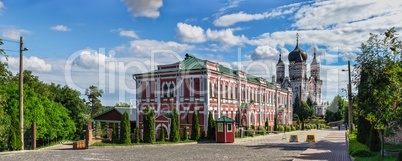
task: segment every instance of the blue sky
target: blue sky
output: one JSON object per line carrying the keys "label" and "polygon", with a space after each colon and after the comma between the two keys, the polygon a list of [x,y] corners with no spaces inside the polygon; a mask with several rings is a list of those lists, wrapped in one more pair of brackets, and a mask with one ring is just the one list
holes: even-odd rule
{"label": "blue sky", "polygon": [[130,102],[134,97],[134,83],[131,74],[152,70],[156,65],[177,62],[188,52],[198,57],[218,62],[232,68],[243,70],[270,80],[275,71],[275,66],[280,52],[287,65],[287,54],[294,49],[296,41],[296,33],[299,33],[299,42],[304,50],[308,52],[310,62],[315,48],[321,63],[321,76],[324,81],[323,101],[330,101],[336,94],[347,95],[340,90],[346,88],[347,73],[340,71],[346,68],[346,60],[354,60],[359,51],[359,45],[368,39],[370,33],[380,33],[394,26],[399,32],[402,28],[402,2],[397,0],[364,0],[299,1],[221,0],[190,1],[186,0],[137,0],[105,1],[75,0],[64,1],[46,0],[37,1],[25,0],[0,0],[0,38],[6,40],[3,47],[9,56],[9,67],[15,74],[18,69],[18,46],[19,36],[23,36],[25,46],[30,50],[24,53],[25,69],[31,70],[45,82],[53,82],[72,87],[82,92],[91,85],[95,85],[106,91],[101,101],[106,105],[112,105],[118,102]]}

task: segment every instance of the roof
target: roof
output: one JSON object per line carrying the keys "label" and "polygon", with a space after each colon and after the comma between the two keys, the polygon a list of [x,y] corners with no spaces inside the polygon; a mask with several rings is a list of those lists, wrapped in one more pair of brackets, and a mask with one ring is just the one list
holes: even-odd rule
{"label": "roof", "polygon": [[[174,71],[170,70],[157,70],[151,71],[147,73],[134,74],[134,76],[145,74],[155,74],[173,72],[183,72],[195,70],[206,70],[206,62],[209,60],[203,60],[198,58],[193,55],[187,53],[184,60],[171,64],[167,64],[162,66],[176,66],[180,67],[178,69]],[[212,71],[218,72],[225,75],[237,78],[241,77],[240,76],[240,72],[242,71],[232,69],[223,65],[219,64],[218,69],[219,70],[214,70]],[[255,76],[250,74],[246,74],[246,77],[247,81],[252,82],[258,84],[262,84],[271,87],[275,87],[275,83],[269,82],[265,79],[264,78]],[[209,69],[207,70],[211,70],[213,69]],[[288,89],[283,89],[286,90]]]}
{"label": "roof", "polygon": [[224,116],[216,120],[216,122],[228,122],[231,123],[236,121],[226,116]]}
{"label": "roof", "polygon": [[131,122],[132,121],[136,121],[136,110],[137,110],[136,108],[122,107],[115,107],[111,109],[103,112],[102,113],[97,115],[92,118],[95,120],[96,120],[102,117],[102,116],[106,116],[108,114],[113,112],[114,111],[118,112],[121,116],[125,113],[123,112],[127,112],[129,116]]}

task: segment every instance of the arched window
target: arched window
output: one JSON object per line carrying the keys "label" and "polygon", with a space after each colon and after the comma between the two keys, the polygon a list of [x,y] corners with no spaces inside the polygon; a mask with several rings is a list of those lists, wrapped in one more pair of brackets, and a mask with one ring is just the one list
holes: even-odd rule
{"label": "arched window", "polygon": [[168,92],[168,85],[166,84],[164,84],[163,89],[163,97],[169,97],[167,96]]}
{"label": "arched window", "polygon": [[171,84],[169,89],[170,95],[169,97],[174,97],[174,86],[175,85]]}

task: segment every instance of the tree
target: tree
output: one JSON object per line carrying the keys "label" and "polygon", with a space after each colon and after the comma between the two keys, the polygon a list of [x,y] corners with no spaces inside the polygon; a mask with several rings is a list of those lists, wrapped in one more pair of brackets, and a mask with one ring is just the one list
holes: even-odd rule
{"label": "tree", "polygon": [[171,121],[170,132],[170,141],[172,142],[176,142],[180,141],[179,124],[179,118],[178,113],[176,108],[173,108],[172,113]]}
{"label": "tree", "polygon": [[185,127],[183,129],[183,139],[181,140],[185,141],[188,140],[188,128],[186,124]]}
{"label": "tree", "polygon": [[192,126],[191,139],[194,140],[199,140],[200,138],[200,129],[199,122],[198,111],[195,110],[193,114],[192,122]]}
{"label": "tree", "polygon": [[144,121],[143,120],[144,131],[143,136],[145,144],[146,143],[154,143],[156,138],[155,137],[155,123],[154,114],[154,110],[152,110],[148,107],[145,107],[147,108],[143,111]]}
{"label": "tree", "polygon": [[[357,63],[355,68],[356,72],[355,79],[358,91],[358,99],[359,115],[370,121],[372,127],[379,131],[379,137],[381,137],[381,149],[383,149],[383,135],[385,129],[394,127],[402,113],[400,103],[402,100],[402,78],[400,77],[402,74],[402,41],[399,40],[395,29],[391,28],[382,34],[370,34],[370,38],[366,42],[361,44],[361,48],[362,54],[357,57]],[[365,134],[357,132],[358,137]],[[380,151],[383,157],[384,151]]]}
{"label": "tree", "polygon": [[207,138],[210,140],[215,140],[215,119],[214,121],[212,113],[213,112],[209,111],[208,118],[208,125]]}
{"label": "tree", "polygon": [[117,129],[116,124],[114,124],[113,127],[112,138],[112,142],[113,142],[117,143],[118,141],[118,127]]}
{"label": "tree", "polygon": [[265,128],[268,132],[269,126],[269,122],[268,118],[267,118],[264,125]]}
{"label": "tree", "polygon": [[7,147],[8,137],[8,132],[10,128],[11,121],[9,116],[7,114],[4,107],[3,106],[4,101],[5,101],[1,95],[0,96],[0,151],[6,150],[7,149],[6,145]]}
{"label": "tree", "polygon": [[135,136],[134,141],[136,144],[140,143],[140,130],[137,126],[134,131],[135,132]]}
{"label": "tree", "polygon": [[293,105],[294,109],[296,106],[296,110],[295,113],[298,117],[300,121],[302,124],[302,130],[304,130],[304,126],[305,120],[312,116],[313,114],[313,110],[306,102],[302,102],[298,96],[297,94],[295,100],[295,101]]}
{"label": "tree", "polygon": [[129,116],[127,112],[124,112],[121,120],[120,133],[120,143],[123,144],[129,144],[131,143],[130,132],[130,120]]}
{"label": "tree", "polygon": [[99,101],[99,97],[102,97],[103,91],[104,90],[99,89],[95,86],[91,85],[88,89],[86,89],[85,93],[88,97],[88,101],[87,103],[91,108],[91,115],[92,117],[100,113],[101,111],[102,105],[100,99]]}
{"label": "tree", "polygon": [[161,142],[165,142],[165,131],[164,127],[161,127],[160,132],[160,136],[159,137]]}
{"label": "tree", "polygon": [[103,133],[102,135],[102,129],[100,121],[97,121],[96,124],[96,136],[98,136],[102,137]]}
{"label": "tree", "polygon": [[314,108],[315,103],[313,101],[310,95],[307,97],[307,99],[306,103],[307,103],[309,107]]}

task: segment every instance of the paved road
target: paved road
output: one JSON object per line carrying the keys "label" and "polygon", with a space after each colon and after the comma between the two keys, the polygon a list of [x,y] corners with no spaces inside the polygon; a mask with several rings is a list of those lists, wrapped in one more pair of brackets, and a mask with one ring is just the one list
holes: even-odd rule
{"label": "paved road", "polygon": [[[292,160],[317,143],[307,143],[305,140],[307,134],[316,134],[316,141],[321,141],[334,130],[313,130],[311,131],[306,131],[290,132],[285,134],[273,134],[251,138],[237,139],[235,143],[223,144],[213,143],[195,144],[197,143],[183,144],[155,145],[146,145],[123,147],[92,147],[86,150],[65,150],[70,146],[57,146],[41,150],[16,152],[12,152],[0,153],[0,160],[14,161],[31,160],[105,160],[109,161],[132,160],[175,160],[173,161],[190,160],[256,160],[283,161]],[[299,143],[289,143],[289,138],[290,134],[299,134]],[[285,137],[287,139],[281,139]]]}

